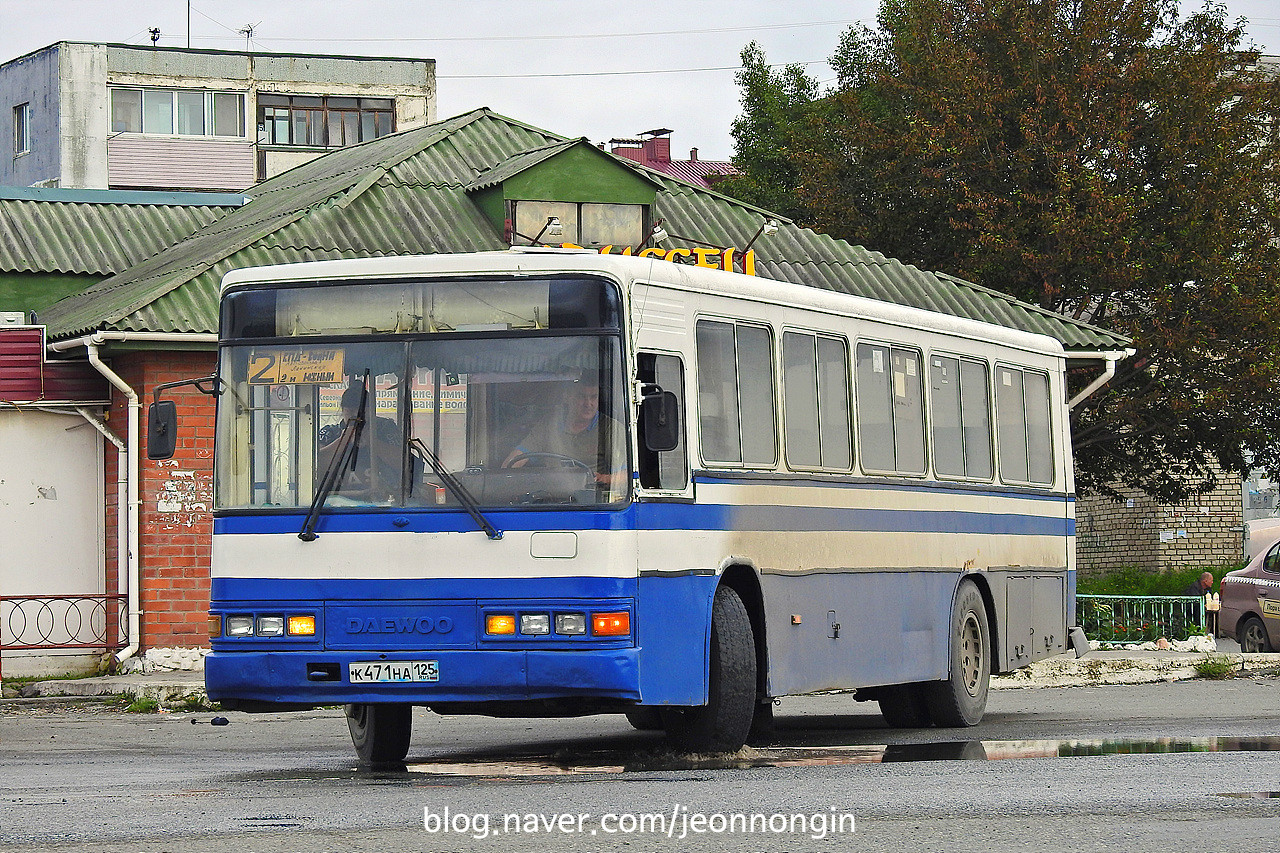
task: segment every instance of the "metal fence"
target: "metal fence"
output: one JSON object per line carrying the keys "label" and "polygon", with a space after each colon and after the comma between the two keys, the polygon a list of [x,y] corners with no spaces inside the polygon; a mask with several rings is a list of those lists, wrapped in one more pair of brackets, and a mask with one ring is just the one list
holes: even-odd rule
{"label": "metal fence", "polygon": [[113,594],[60,596],[0,596],[0,652],[23,650],[87,650],[114,651],[128,646],[127,595]]}
{"label": "metal fence", "polygon": [[1185,640],[1192,636],[1206,633],[1205,604],[1203,597],[1191,596],[1154,596],[1076,595],[1077,616],[1088,639],[1109,642],[1137,642],[1152,641],[1162,637],[1171,640]]}

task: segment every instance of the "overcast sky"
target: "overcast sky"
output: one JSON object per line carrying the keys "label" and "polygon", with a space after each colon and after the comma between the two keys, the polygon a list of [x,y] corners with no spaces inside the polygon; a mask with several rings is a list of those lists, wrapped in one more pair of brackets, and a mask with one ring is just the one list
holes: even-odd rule
{"label": "overcast sky", "polygon": [[[206,48],[244,50],[247,40],[235,30],[253,24],[253,50],[431,58],[437,61],[439,115],[444,118],[481,106],[566,136],[585,136],[598,143],[659,127],[673,128],[673,156],[687,157],[689,147],[698,147],[702,159],[728,159],[732,152],[730,126],[740,107],[734,76],[742,47],[752,39],[762,44],[771,63],[805,62],[822,81],[833,76],[825,63],[843,30],[856,20],[873,24],[879,0],[648,0],[640,2],[597,0],[191,0],[0,0],[0,61],[6,61],[61,40],[147,44],[152,26],[161,29],[161,46]],[[1250,18],[1249,33],[1256,45],[1280,54],[1280,7],[1275,0],[1227,0],[1229,16]]]}

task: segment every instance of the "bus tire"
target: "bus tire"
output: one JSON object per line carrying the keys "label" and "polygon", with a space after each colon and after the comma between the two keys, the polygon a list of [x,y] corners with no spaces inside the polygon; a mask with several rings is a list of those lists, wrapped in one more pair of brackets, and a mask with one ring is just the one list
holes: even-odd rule
{"label": "bus tire", "polygon": [[625,713],[626,718],[633,728],[642,731],[652,731],[664,729],[661,708],[649,706],[638,706],[628,709]]}
{"label": "bus tire", "polygon": [[962,581],[958,590],[951,618],[951,645],[949,675],[946,680],[925,684],[925,691],[930,717],[938,727],[966,727],[976,725],[984,715],[988,695],[991,664],[990,632],[984,599],[973,581]]}
{"label": "bus tire", "polygon": [[878,692],[878,705],[887,725],[892,728],[927,728],[933,724],[925,684],[911,683],[881,687]]}
{"label": "bus tire", "polygon": [[712,611],[708,689],[708,700],[705,706],[666,709],[663,716],[668,740],[677,748],[692,752],[730,752],[738,750],[746,743],[756,711],[756,680],[757,664],[754,638],[749,615],[738,593],[729,587],[721,585],[716,591]]}
{"label": "bus tire", "polygon": [[401,762],[407,754],[410,745],[412,726],[412,704],[346,704],[345,710],[352,741],[360,761],[365,764],[376,765]]}

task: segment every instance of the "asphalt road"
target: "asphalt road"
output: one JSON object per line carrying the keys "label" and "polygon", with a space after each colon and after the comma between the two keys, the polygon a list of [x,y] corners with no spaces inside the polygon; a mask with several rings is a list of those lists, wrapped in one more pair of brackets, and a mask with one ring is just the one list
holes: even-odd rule
{"label": "asphalt road", "polygon": [[213,727],[208,712],[135,715],[97,705],[0,705],[0,850],[283,853],[357,851],[831,851],[1244,851],[1272,849],[1280,829],[1280,681],[1269,677],[1120,687],[994,690],[985,721],[971,730],[894,731],[884,727],[874,705],[835,695],[789,700],[779,707],[776,738],[725,760],[694,761],[668,753],[657,735],[632,731],[621,717],[539,721],[445,718],[417,710],[413,745],[404,771],[372,772],[358,770],[339,710],[284,715],[225,714],[231,724]]}

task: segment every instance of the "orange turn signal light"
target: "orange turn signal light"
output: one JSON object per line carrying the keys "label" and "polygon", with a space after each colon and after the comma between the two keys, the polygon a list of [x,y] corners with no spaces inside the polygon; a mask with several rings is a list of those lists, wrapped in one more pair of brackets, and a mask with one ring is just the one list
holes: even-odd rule
{"label": "orange turn signal light", "polygon": [[314,615],[290,615],[287,620],[287,633],[292,636],[314,636],[316,632],[316,620]]}
{"label": "orange turn signal light", "polygon": [[493,635],[512,635],[516,633],[516,619],[514,614],[488,614],[486,617],[486,633]]}
{"label": "orange turn signal light", "polygon": [[624,636],[630,634],[629,612],[624,611],[620,612],[592,613],[592,634],[598,636]]}
{"label": "orange turn signal light", "polygon": [[223,629],[222,622],[222,615],[219,613],[208,613],[208,635],[211,639],[221,637]]}

